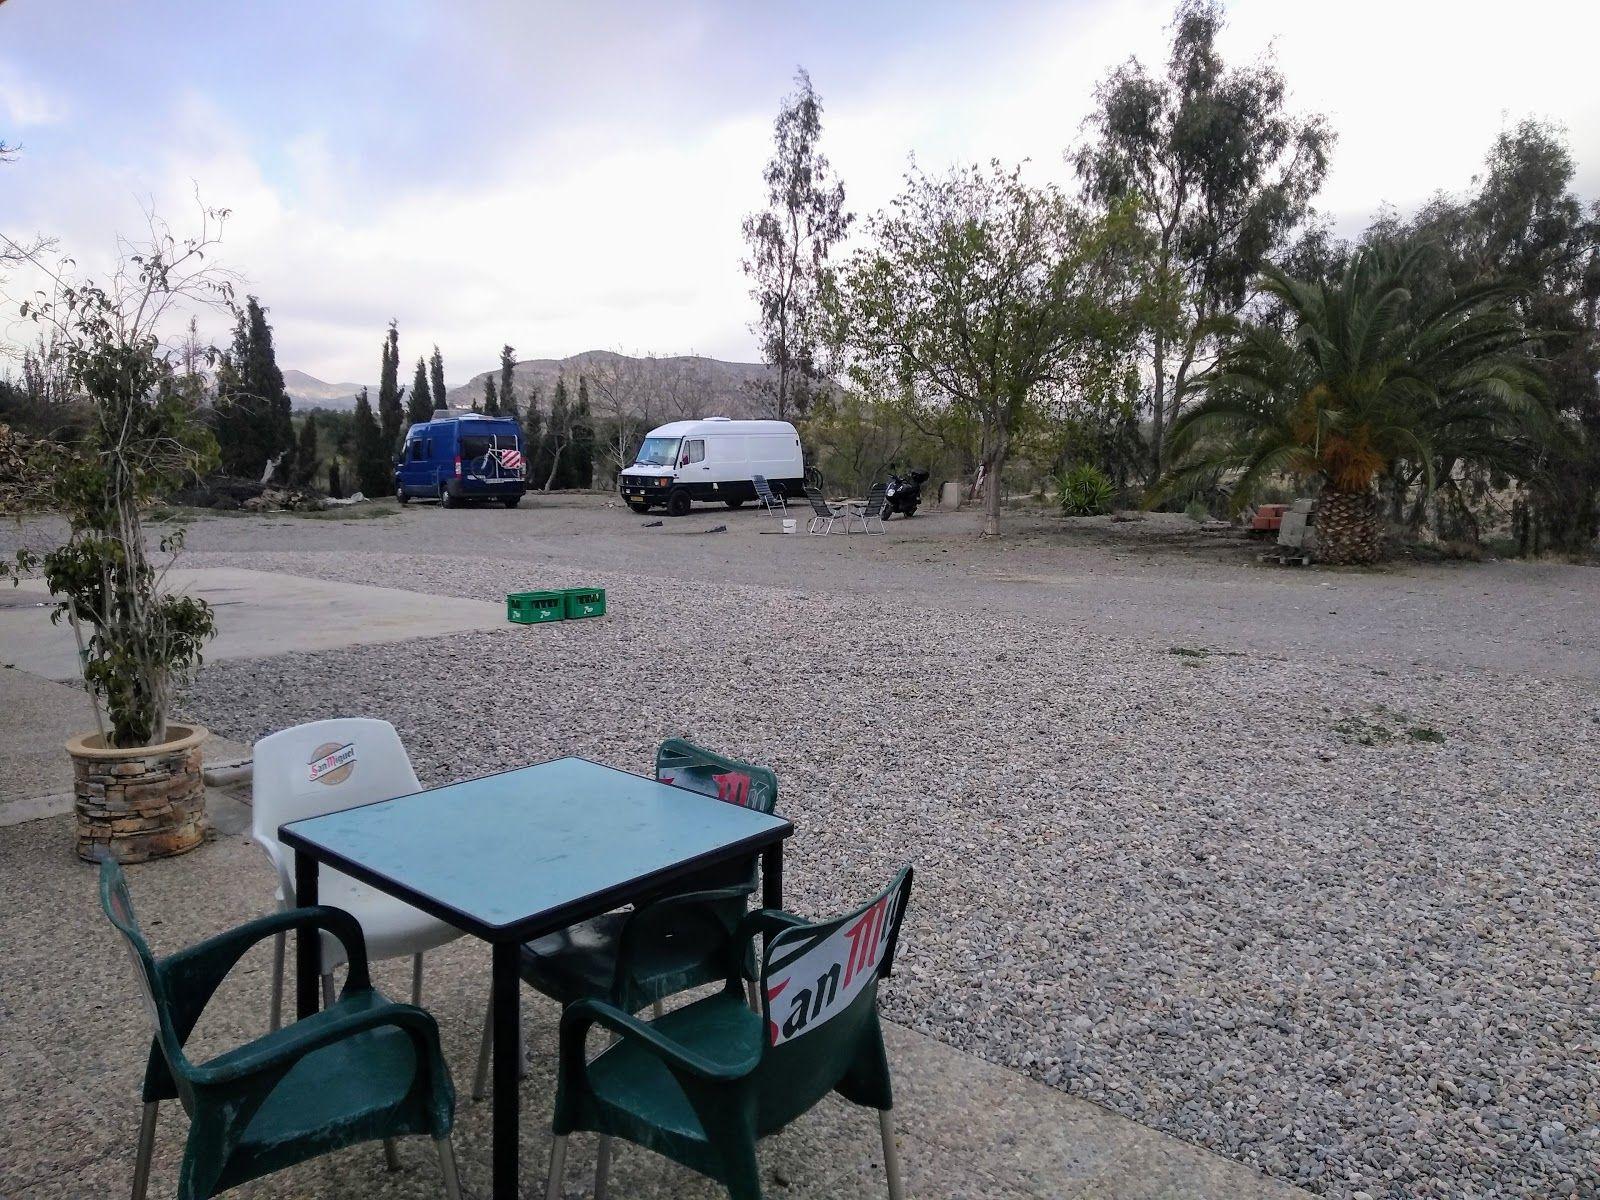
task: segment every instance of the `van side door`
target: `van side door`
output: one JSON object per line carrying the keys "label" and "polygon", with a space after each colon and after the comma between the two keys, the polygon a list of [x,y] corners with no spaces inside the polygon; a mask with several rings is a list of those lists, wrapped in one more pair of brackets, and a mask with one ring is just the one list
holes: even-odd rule
{"label": "van side door", "polygon": [[409,494],[416,494],[423,481],[423,474],[427,465],[427,429],[413,430],[407,437],[402,446],[400,459],[396,470],[398,486]]}

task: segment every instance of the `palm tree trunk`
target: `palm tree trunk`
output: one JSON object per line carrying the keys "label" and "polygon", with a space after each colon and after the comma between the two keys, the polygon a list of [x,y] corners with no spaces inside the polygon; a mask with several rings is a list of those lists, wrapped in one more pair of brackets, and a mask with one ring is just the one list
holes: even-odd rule
{"label": "palm tree trunk", "polygon": [[1317,507],[1315,519],[1317,560],[1332,565],[1369,565],[1382,558],[1384,529],[1378,499],[1369,489],[1355,492],[1339,491],[1324,489]]}

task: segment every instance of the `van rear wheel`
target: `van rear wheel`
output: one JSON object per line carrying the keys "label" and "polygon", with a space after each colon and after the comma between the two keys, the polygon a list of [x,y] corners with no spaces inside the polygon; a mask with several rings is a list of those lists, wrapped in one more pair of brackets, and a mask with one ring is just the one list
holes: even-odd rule
{"label": "van rear wheel", "polygon": [[726,508],[733,510],[740,508],[745,502],[744,498],[729,498],[725,500]]}
{"label": "van rear wheel", "polygon": [[689,514],[692,507],[691,498],[686,490],[675,490],[669,495],[666,505],[667,514],[674,517],[681,517]]}
{"label": "van rear wheel", "polygon": [[448,508],[454,507],[459,503],[459,499],[451,494],[446,483],[441,482],[439,486],[439,502],[441,507]]}
{"label": "van rear wheel", "polygon": [[403,487],[396,487],[396,498],[398,503],[403,506],[409,503],[410,498]]}

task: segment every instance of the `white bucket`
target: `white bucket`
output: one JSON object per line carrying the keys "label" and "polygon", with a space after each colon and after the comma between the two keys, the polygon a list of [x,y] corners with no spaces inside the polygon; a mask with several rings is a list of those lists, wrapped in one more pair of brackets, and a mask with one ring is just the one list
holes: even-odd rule
{"label": "white bucket", "polygon": [[798,520],[791,518],[784,518],[782,521],[782,532],[785,534],[793,534],[797,532]]}

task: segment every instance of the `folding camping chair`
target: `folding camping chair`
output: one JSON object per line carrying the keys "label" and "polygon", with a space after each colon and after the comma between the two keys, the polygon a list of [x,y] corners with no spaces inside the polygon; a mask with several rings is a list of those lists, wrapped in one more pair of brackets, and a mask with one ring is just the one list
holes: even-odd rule
{"label": "folding camping chair", "polygon": [[855,520],[861,523],[863,532],[871,532],[870,522],[876,521],[880,533],[885,532],[882,518],[888,504],[885,486],[881,484],[872,487],[863,506],[847,506],[845,514],[847,534],[850,530],[850,521]]}
{"label": "folding camping chair", "polygon": [[848,518],[848,507],[831,505],[824,499],[819,489],[811,485],[806,485],[805,492],[814,513],[807,527],[808,534],[829,534],[835,521]]}
{"label": "folding camping chair", "polygon": [[764,475],[757,474],[752,476],[752,481],[758,501],[765,507],[768,512],[783,517],[787,516],[786,500],[781,492],[775,492]]}

